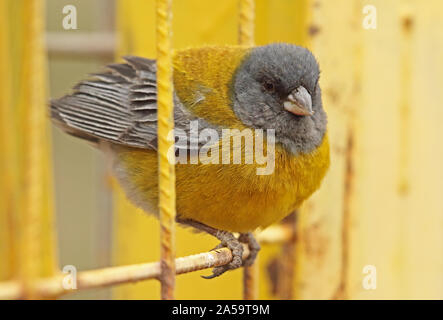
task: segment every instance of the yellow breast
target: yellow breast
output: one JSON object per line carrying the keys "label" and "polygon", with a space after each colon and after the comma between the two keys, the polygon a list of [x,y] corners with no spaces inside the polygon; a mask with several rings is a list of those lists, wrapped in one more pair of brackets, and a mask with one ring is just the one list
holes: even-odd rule
{"label": "yellow breast", "polygon": [[[286,216],[294,210],[318,188],[329,166],[329,146],[327,134],[318,149],[306,154],[294,155],[287,152],[277,144],[275,152],[275,171],[269,175],[256,175],[258,164],[176,164],[177,214],[184,218],[192,219],[218,229],[236,232],[248,232],[260,227],[266,227]],[[153,151],[136,149],[118,146],[115,151],[120,180],[130,197],[138,205],[156,211],[158,199],[157,182],[157,153]]]}

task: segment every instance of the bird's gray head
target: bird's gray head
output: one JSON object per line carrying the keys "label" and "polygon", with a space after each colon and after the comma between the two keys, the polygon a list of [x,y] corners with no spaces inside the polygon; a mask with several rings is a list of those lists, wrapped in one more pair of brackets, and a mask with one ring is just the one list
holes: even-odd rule
{"label": "bird's gray head", "polygon": [[253,48],[237,70],[233,84],[232,97],[234,111],[243,123],[249,127],[263,129],[275,129],[276,142],[281,144],[292,153],[307,153],[317,148],[321,143],[326,130],[327,118],[322,106],[321,91],[318,83],[319,77],[319,67],[314,57],[309,50],[298,46],[282,43]]}

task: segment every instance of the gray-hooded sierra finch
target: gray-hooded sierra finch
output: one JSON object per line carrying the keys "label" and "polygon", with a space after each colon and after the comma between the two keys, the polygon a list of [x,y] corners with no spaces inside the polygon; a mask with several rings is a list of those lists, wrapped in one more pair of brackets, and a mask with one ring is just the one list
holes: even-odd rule
{"label": "gray-hooded sierra finch", "polygon": [[[290,214],[319,187],[329,165],[329,146],[326,130],[327,118],[322,106],[318,64],[309,50],[295,45],[279,43],[250,48],[238,46],[214,46],[174,51],[173,60],[174,108],[175,129],[189,134],[191,122],[196,122],[200,130],[211,129],[220,132],[225,129],[275,130],[275,168],[271,174],[257,175],[258,163],[203,163],[199,160],[176,164],[176,198],[177,221],[213,235],[233,251],[233,259],[228,265],[215,268],[210,278],[217,276],[228,270],[251,264],[260,248],[250,232],[258,228],[264,228]],[[78,84],[73,93],[51,101],[51,115],[56,124],[69,134],[89,141],[102,150],[106,150],[111,155],[115,174],[130,200],[147,212],[158,214],[157,112],[156,93],[156,60],[130,56],[125,58],[126,63],[109,65],[108,70]],[[195,143],[185,143],[176,147],[189,150],[188,159],[194,157],[203,146],[202,140]],[[252,252],[247,260],[242,261],[242,242],[247,242]],[[231,232],[237,232],[241,235],[237,239]],[[222,149],[222,139],[216,142]]]}

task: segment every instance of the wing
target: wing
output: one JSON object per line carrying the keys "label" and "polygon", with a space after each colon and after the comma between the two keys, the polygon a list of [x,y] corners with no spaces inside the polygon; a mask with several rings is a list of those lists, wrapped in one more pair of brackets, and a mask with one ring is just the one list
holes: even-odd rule
{"label": "wing", "polygon": [[[92,79],[80,82],[74,89],[73,93],[59,99],[51,100],[51,116],[60,127],[72,135],[95,142],[104,139],[116,143],[134,147],[149,149],[157,149],[157,98],[156,75],[156,61],[139,57],[127,56],[125,64],[113,64],[108,66],[109,70],[103,73],[94,74]],[[189,143],[190,121],[198,121],[199,129],[211,127],[207,122],[192,115],[174,94],[174,116],[176,129],[182,129],[174,131],[176,136],[186,133],[188,140],[180,139],[177,148],[185,148],[190,149],[194,146],[200,146],[205,142]]]}

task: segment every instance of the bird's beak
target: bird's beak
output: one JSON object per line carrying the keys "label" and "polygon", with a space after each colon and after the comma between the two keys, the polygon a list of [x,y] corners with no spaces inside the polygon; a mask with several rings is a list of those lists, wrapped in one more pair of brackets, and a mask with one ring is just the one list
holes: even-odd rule
{"label": "bird's beak", "polygon": [[300,86],[292,91],[284,102],[284,108],[288,111],[296,115],[303,116],[310,116],[314,114],[312,107],[312,100],[311,96],[304,86]]}

